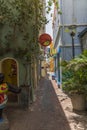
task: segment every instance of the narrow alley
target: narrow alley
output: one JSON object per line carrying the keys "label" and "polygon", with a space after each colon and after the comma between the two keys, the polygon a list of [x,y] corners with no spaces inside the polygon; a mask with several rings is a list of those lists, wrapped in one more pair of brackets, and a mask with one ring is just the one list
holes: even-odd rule
{"label": "narrow alley", "polygon": [[[34,103],[30,106],[28,110],[24,110],[19,108],[18,106],[13,106],[15,107],[8,106],[7,111],[7,116],[10,123],[10,130],[72,130],[70,126],[69,125],[69,121],[68,121],[63,109],[56,93],[53,86],[55,86],[52,82],[54,81],[47,79],[49,78],[42,78],[37,89],[35,93],[36,93],[36,99]],[[73,130],[75,130],[74,128]]]}

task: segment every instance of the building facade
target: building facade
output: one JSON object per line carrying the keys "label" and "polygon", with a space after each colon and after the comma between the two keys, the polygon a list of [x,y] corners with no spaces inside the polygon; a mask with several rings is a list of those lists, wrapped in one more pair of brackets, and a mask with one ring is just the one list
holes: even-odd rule
{"label": "building facade", "polygon": [[[23,106],[28,107],[30,100],[33,101],[34,99],[34,90],[37,86],[38,85],[39,77],[38,79],[40,73],[39,72],[40,66],[38,57],[40,49],[37,41],[38,37],[39,29],[37,32],[37,21],[38,17],[37,14],[39,13],[38,8],[41,4],[39,0],[37,4],[37,0],[31,1],[26,1],[26,0],[22,2],[22,1],[17,2],[15,1],[11,1],[10,3],[10,0],[7,2],[4,0],[3,1],[1,0],[0,9],[0,72],[4,73],[5,77],[5,82],[9,82],[11,84],[15,85],[15,87],[19,87],[19,85],[22,89],[21,94],[16,96],[9,93],[8,95],[10,98],[9,97],[9,102],[14,102],[18,103]],[[43,7],[42,13],[42,17],[44,17],[44,9],[45,3],[42,3]],[[45,30],[45,26],[44,24],[41,30],[44,32]],[[31,14],[32,17],[28,16]],[[23,8],[22,7],[21,9],[22,5],[24,5]],[[26,3],[29,2],[28,4]],[[32,1],[32,6],[31,4]],[[20,8],[20,12],[19,10]],[[26,9],[26,13],[25,11]],[[30,14],[29,12],[30,10]]]}
{"label": "building facade", "polygon": [[[86,38],[85,37],[85,42],[83,46],[82,36],[84,38],[86,35],[87,29],[87,4],[86,6],[87,1],[85,0],[58,0],[58,4],[59,6],[57,10],[56,5],[55,3],[54,10],[53,27],[53,35],[54,47],[56,48],[57,52],[55,59],[55,74],[57,83],[59,86],[62,82],[62,72],[60,64],[61,60],[69,60],[73,58],[81,53],[85,45],[86,44],[87,44]],[[60,15],[60,10],[63,13],[61,14]],[[86,31],[85,32],[85,33],[82,32]]]}

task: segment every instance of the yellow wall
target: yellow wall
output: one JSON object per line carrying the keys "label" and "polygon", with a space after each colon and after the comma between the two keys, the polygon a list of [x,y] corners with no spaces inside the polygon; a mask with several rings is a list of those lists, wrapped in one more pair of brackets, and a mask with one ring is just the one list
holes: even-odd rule
{"label": "yellow wall", "polygon": [[50,72],[54,72],[54,58],[51,58],[50,61]]}
{"label": "yellow wall", "polygon": [[41,68],[41,76],[44,77],[46,76],[45,63],[45,61],[42,61]]}

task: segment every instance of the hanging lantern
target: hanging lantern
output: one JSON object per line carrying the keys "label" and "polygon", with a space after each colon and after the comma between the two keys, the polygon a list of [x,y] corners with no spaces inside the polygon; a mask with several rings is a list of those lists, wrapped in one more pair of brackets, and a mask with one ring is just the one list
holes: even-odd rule
{"label": "hanging lantern", "polygon": [[39,43],[43,46],[49,46],[51,44],[52,40],[51,36],[49,34],[43,33],[45,34],[40,35],[39,39]]}

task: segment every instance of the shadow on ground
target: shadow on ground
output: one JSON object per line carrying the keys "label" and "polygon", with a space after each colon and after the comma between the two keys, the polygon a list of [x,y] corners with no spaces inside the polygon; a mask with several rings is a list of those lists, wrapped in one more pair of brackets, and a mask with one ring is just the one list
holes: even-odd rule
{"label": "shadow on ground", "polygon": [[35,90],[36,100],[28,109],[24,110],[17,106],[11,107],[13,106],[8,106],[6,110],[6,112],[8,119],[10,123],[10,130],[71,130],[69,123],[67,119],[60,103],[58,99],[58,97],[55,92],[53,86],[51,82],[48,78],[42,78],[40,81],[38,88]]}

